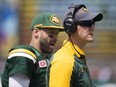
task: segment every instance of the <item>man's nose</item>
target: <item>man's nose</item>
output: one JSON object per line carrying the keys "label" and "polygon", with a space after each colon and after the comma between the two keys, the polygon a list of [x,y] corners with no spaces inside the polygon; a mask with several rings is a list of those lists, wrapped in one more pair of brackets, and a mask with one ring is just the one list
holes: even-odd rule
{"label": "man's nose", "polygon": [[55,41],[55,43],[58,39],[58,35],[54,35],[53,37],[53,41]]}
{"label": "man's nose", "polygon": [[93,30],[91,31],[95,30],[95,25],[92,25],[90,28],[90,30]]}

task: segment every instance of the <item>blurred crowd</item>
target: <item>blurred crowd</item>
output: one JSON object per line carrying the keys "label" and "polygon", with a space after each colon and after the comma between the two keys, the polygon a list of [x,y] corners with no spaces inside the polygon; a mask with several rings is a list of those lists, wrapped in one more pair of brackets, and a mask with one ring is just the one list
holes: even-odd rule
{"label": "blurred crowd", "polygon": [[0,0],[0,57],[4,57],[4,55],[7,55],[7,50],[14,44],[14,40],[13,42],[14,37],[18,37],[17,34],[19,21],[18,17],[19,19],[18,15],[17,6],[15,2],[17,1],[13,0]]}

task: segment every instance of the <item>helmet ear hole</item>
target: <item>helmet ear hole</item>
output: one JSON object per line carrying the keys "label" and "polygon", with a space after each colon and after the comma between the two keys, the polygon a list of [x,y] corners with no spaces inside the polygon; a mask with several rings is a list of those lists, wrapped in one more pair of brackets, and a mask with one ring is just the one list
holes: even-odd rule
{"label": "helmet ear hole", "polygon": [[78,10],[82,7],[85,7],[86,9],[85,5],[82,4],[76,5],[73,4],[68,8],[69,10],[68,14],[67,14],[65,19],[63,23],[64,29],[66,33],[70,35],[74,33],[75,31],[76,33],[77,27],[77,22],[79,21],[75,21],[75,20],[74,16],[75,18],[75,13],[79,11]]}

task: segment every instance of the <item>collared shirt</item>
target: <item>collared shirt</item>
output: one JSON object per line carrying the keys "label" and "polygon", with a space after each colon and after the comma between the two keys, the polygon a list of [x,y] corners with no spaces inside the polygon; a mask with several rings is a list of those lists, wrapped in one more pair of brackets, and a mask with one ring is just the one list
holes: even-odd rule
{"label": "collared shirt", "polygon": [[[82,60],[82,59],[79,58],[81,53],[82,54],[85,55],[84,53],[78,46],[74,45],[74,47],[73,47],[72,43],[68,42],[65,45],[55,53],[49,65],[48,64],[47,75],[47,87],[92,87],[92,85],[89,73],[87,66]],[[78,52],[76,51],[77,49],[78,51]],[[75,47],[75,49],[73,48]]]}

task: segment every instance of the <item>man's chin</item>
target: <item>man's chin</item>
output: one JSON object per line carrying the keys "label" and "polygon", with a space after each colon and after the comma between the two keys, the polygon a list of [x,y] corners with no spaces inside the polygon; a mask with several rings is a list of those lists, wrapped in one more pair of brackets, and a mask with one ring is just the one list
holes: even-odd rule
{"label": "man's chin", "polygon": [[87,40],[88,43],[94,42],[94,40],[92,39]]}
{"label": "man's chin", "polygon": [[89,43],[94,42],[94,40],[89,40]]}
{"label": "man's chin", "polygon": [[47,54],[52,54],[53,53],[53,49],[51,47],[47,52]]}

